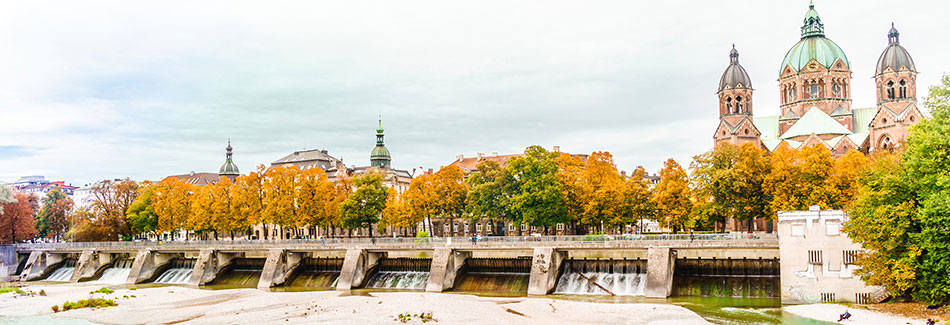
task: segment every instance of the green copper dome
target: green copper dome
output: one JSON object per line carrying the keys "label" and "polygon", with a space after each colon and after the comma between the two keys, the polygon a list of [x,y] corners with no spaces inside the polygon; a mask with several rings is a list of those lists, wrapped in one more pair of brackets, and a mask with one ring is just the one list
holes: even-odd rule
{"label": "green copper dome", "polygon": [[784,71],[785,67],[789,66],[797,72],[800,72],[811,60],[815,60],[826,68],[830,68],[839,58],[850,70],[850,64],[843,50],[835,43],[824,36],[824,26],[818,14],[814,9],[814,5],[810,5],[803,22],[802,30],[802,39],[791,48],[787,53],[780,68],[780,74]]}
{"label": "green copper dome", "polygon": [[233,148],[232,148],[229,139],[226,149],[226,160],[224,164],[220,167],[219,171],[219,175],[239,175],[240,173],[236,165],[232,159],[232,152]]}
{"label": "green copper dome", "polygon": [[383,129],[381,125],[381,119],[380,119],[378,128],[376,129],[377,133],[376,135],[377,139],[376,145],[372,151],[370,159],[371,161],[371,166],[376,167],[391,167],[391,155],[389,151],[385,146],[384,141],[384,136]]}
{"label": "green copper dome", "polygon": [[371,155],[371,160],[378,158],[381,158],[390,159],[391,155],[388,149],[384,146],[377,146],[372,150]]}

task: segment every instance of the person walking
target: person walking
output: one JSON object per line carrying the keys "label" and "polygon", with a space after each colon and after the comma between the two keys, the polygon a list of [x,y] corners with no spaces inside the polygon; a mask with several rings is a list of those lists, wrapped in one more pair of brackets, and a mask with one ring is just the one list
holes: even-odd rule
{"label": "person walking", "polygon": [[471,240],[473,244],[473,246],[477,245],[477,239],[478,239],[476,234],[473,233],[472,236]]}

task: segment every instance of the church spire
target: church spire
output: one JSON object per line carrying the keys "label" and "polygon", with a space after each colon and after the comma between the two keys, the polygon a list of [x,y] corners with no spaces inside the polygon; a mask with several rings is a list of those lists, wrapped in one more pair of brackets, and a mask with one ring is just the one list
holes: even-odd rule
{"label": "church spire", "polygon": [[892,45],[899,44],[899,33],[896,29],[893,22],[890,30],[888,34],[888,41],[889,45]]}
{"label": "church spire", "polygon": [[385,147],[384,140],[384,131],[381,125],[381,115],[380,117],[378,126],[376,130],[376,144],[375,148],[371,151],[371,166],[376,167],[390,167],[391,163],[391,156],[389,150]]}
{"label": "church spire", "polygon": [[233,153],[232,151],[233,149],[230,142],[230,139],[228,139],[228,145],[226,148],[226,160],[224,164],[220,167],[219,171],[219,175],[226,176],[235,176],[240,174],[238,168],[234,163],[232,159]]}
{"label": "church spire", "polygon": [[801,30],[801,35],[803,39],[809,37],[824,36],[824,26],[817,12],[814,8],[814,4],[812,0],[809,5],[809,9],[806,13]]}

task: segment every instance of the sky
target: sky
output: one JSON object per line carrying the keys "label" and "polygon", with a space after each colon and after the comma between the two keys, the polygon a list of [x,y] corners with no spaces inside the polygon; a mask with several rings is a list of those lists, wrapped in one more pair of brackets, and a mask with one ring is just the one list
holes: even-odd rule
{"label": "sky", "polygon": [[[669,157],[687,167],[692,157],[710,149],[718,119],[717,86],[733,43],[741,54],[739,60],[753,79],[755,116],[778,115],[778,72],[786,51],[797,42],[808,1],[425,1],[6,1],[0,4],[0,183],[38,174],[79,186],[104,179],[159,180],[165,176],[192,172],[216,172],[223,162],[228,139],[232,141],[235,162],[244,174],[300,149],[325,149],[348,165],[368,166],[380,115],[395,169],[440,168],[462,155],[518,153],[533,144],[572,153],[611,152],[619,169],[629,171],[640,165],[655,173]],[[886,33],[894,22],[919,71],[918,90],[922,98],[949,68],[950,1],[817,1],[815,5],[825,25],[826,36],[841,46],[852,63],[854,108],[875,106],[873,67],[887,43]]]}

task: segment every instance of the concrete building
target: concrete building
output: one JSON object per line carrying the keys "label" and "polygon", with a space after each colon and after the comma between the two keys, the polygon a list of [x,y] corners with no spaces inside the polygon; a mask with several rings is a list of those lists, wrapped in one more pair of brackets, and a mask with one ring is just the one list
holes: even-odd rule
{"label": "concrete building", "polygon": [[778,213],[779,225],[779,243],[781,266],[781,298],[783,304],[795,304],[838,301],[844,301],[862,303],[878,302],[887,297],[883,288],[867,286],[854,272],[860,267],[854,261],[862,249],[860,245],[853,242],[841,231],[843,223],[848,220],[848,216],[841,210],[820,210],[814,206],[810,211],[783,211]]}
{"label": "concrete building", "polygon": [[916,104],[916,68],[910,55],[899,42],[899,33],[893,25],[887,34],[888,44],[879,57],[874,75],[877,97],[877,107],[852,108],[851,88],[852,82],[851,63],[841,48],[825,35],[824,25],[813,5],[809,5],[801,29],[801,39],[789,49],[779,68],[780,116],[753,116],[752,98],[754,89],[749,75],[739,63],[739,54],[734,45],[729,54],[730,63],[722,75],[717,92],[719,105],[720,121],[713,137],[715,143],[751,143],[771,151],[783,142],[793,148],[822,144],[838,157],[853,149],[866,153],[880,149],[890,149],[901,145],[906,139],[909,127],[924,118]]}

